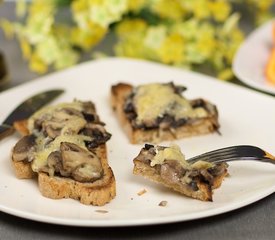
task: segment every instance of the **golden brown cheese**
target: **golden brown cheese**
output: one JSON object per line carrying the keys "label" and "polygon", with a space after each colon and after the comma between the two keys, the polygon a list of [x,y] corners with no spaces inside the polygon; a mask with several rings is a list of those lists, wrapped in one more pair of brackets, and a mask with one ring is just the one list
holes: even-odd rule
{"label": "golden brown cheese", "polygon": [[137,87],[136,92],[134,98],[134,105],[136,106],[137,118],[137,123],[145,122],[163,116],[164,114],[168,114],[175,117],[176,120],[183,118],[190,117],[190,118],[201,117],[207,116],[207,112],[202,108],[192,108],[190,102],[180,95],[175,93],[173,88],[169,85],[165,84],[153,83],[149,84],[141,85]]}
{"label": "golden brown cheese", "polygon": [[162,149],[158,149],[156,153],[156,154],[151,161],[150,165],[153,167],[154,166],[157,164],[162,164],[166,161],[164,160],[174,160],[178,161],[183,168],[188,169],[206,169],[212,167],[213,165],[212,163],[204,161],[198,161],[191,165],[186,160],[184,155],[181,151],[179,146],[175,144],[171,144],[170,146]]}
{"label": "golden brown cheese", "polygon": [[[64,108],[76,110],[80,112],[83,111],[83,106],[82,102],[76,101],[70,103],[62,103],[54,106],[50,106],[43,108],[39,111],[34,114],[28,121],[28,130],[36,135],[36,145],[35,150],[30,152],[29,158],[33,160],[31,165],[33,172],[38,172],[43,168],[47,167],[47,161],[48,157],[52,152],[60,150],[60,144],[63,142],[71,143],[75,144],[86,150],[85,141],[90,141],[91,137],[83,135],[78,134],[79,130],[83,128],[87,122],[82,115],[74,114],[69,114],[63,111]],[[53,124],[57,125],[61,128],[60,135],[54,139],[50,141],[50,139],[44,136],[43,132],[35,130],[35,121],[41,119],[49,124]],[[82,172],[89,171],[89,169],[82,168]],[[59,120],[57,121],[53,121],[53,117]],[[77,158],[76,161],[77,164]]]}
{"label": "golden brown cheese", "polygon": [[39,134],[36,140],[36,151],[32,153],[32,171],[37,172],[44,167],[47,166],[47,159],[50,153],[51,153],[60,149],[60,146],[61,142],[66,142],[73,143],[85,149],[86,149],[84,141],[86,140],[90,140],[91,138],[87,136],[81,135],[61,135],[57,137],[51,142],[47,145],[47,139],[41,134]]}
{"label": "golden brown cheese", "polygon": [[182,153],[180,149],[177,145],[174,144],[169,147],[167,147],[161,150],[158,150],[157,153],[151,161],[150,165],[153,166],[154,166],[157,164],[163,164],[165,160],[175,160],[179,162],[182,166],[186,168],[190,166],[189,165],[187,161],[186,162],[185,157]]}

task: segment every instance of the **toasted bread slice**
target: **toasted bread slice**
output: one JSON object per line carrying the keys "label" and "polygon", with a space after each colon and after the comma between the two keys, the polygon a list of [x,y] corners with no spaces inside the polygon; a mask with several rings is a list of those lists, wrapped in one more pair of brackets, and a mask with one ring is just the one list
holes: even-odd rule
{"label": "toasted bread slice", "polygon": [[28,124],[21,122],[16,125],[20,133],[24,135],[16,144],[12,151],[12,165],[18,178],[25,179],[37,177],[39,189],[43,196],[54,199],[67,198],[78,199],[81,203],[101,206],[111,201],[116,196],[116,181],[112,170],[108,163],[106,142],[112,136],[105,129],[103,124],[96,113],[95,106],[90,102],[85,102],[75,101],[71,105],[66,103],[44,109],[35,114],[28,120]]}
{"label": "toasted bread slice", "polygon": [[[172,89],[172,93],[165,94],[166,89],[163,91],[149,91],[142,95],[143,98],[139,102],[134,99],[137,94],[137,88],[127,83],[119,83],[111,87],[111,105],[122,127],[125,131],[128,137],[130,142],[134,144],[150,142],[151,143],[158,143],[164,141],[169,141],[198,135],[207,134],[219,130],[218,113],[216,106],[207,101],[202,99],[186,100],[181,94],[183,87],[176,86],[172,83],[164,84],[155,84],[157,87],[166,85],[168,87]],[[145,116],[145,120],[139,117],[138,108],[142,110],[140,115],[147,111],[147,115],[153,112],[151,119]],[[172,113],[169,112],[169,106],[176,106],[183,116],[176,116],[177,110]],[[170,94],[177,99],[175,100],[168,96]],[[183,105],[178,104],[177,102],[184,101]],[[147,84],[154,90],[151,84]],[[162,99],[168,98],[166,102]],[[147,87],[147,85],[142,85],[142,87]],[[186,116],[184,112],[187,108]],[[139,107],[138,104],[143,105]],[[159,111],[157,113],[155,109]]]}
{"label": "toasted bread slice", "polygon": [[213,201],[213,190],[220,187],[224,178],[228,175],[227,168],[228,164],[224,163],[214,165],[206,162],[201,162],[191,165],[185,160],[178,147],[173,146],[169,147],[156,146],[145,144],[145,147],[141,149],[141,150],[137,157],[133,159],[134,165],[133,172],[135,175],[139,175],[154,182],[161,184],[182,194],[189,197],[204,201]]}

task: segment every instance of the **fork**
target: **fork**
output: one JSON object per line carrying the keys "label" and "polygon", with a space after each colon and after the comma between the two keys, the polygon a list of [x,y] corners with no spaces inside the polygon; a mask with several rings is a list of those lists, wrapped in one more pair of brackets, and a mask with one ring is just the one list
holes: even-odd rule
{"label": "fork", "polygon": [[186,160],[191,164],[192,164],[200,160],[215,163],[234,161],[249,160],[253,160],[275,164],[275,157],[258,147],[249,145],[238,145],[236,146],[232,146],[219,149],[204,153],[188,159]]}

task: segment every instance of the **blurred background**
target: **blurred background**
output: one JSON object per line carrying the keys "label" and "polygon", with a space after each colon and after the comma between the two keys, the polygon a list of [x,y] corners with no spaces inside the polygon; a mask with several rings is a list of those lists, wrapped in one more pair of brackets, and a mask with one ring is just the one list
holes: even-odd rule
{"label": "blurred background", "polygon": [[67,68],[84,61],[111,56],[115,56],[144,59],[186,69],[197,71],[216,77],[221,80],[234,81],[235,77],[232,71],[232,63],[234,56],[240,45],[251,31],[274,17],[274,0],[131,0],[58,0],[6,1],[0,0],[0,50],[2,54],[0,61],[2,80],[2,88],[14,86],[20,84],[22,74],[27,75],[31,79],[43,74]]}

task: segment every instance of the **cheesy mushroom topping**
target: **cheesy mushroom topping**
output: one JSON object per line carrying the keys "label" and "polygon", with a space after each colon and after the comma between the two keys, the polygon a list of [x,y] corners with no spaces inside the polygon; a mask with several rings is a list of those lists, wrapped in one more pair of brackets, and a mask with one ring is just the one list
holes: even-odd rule
{"label": "cheesy mushroom topping", "polygon": [[201,106],[196,105],[196,106],[182,96],[182,92],[186,89],[184,87],[176,86],[172,83],[149,83],[151,84],[146,84],[135,87],[132,92],[127,98],[124,106],[124,110],[128,119],[129,119],[134,127],[139,128],[154,128],[159,127],[163,128],[172,126],[173,127],[177,127],[183,125],[190,119],[207,117],[207,110],[203,107],[203,103]]}
{"label": "cheesy mushroom topping", "polygon": [[23,137],[15,146],[13,150],[13,159],[16,161],[26,161],[31,162],[31,167],[34,172],[47,172],[50,176],[57,175],[67,177],[71,177],[77,181],[86,182],[90,182],[99,179],[102,175],[102,168],[100,160],[95,153],[96,148],[110,139],[111,134],[106,131],[95,110],[95,105],[91,102],[87,102],[75,101],[71,103],[64,103],[53,106],[46,107],[35,113],[28,121],[28,127],[30,135]]}
{"label": "cheesy mushroom topping", "polygon": [[179,186],[188,186],[194,191],[198,190],[197,182],[200,181],[208,182],[211,186],[216,176],[217,177],[227,172],[228,163],[221,163],[215,164],[204,161],[199,161],[193,164],[188,163],[180,149],[177,145],[172,145],[168,147],[145,144],[145,145],[136,159],[145,163],[156,169],[160,176],[163,180],[170,184],[175,184]]}

